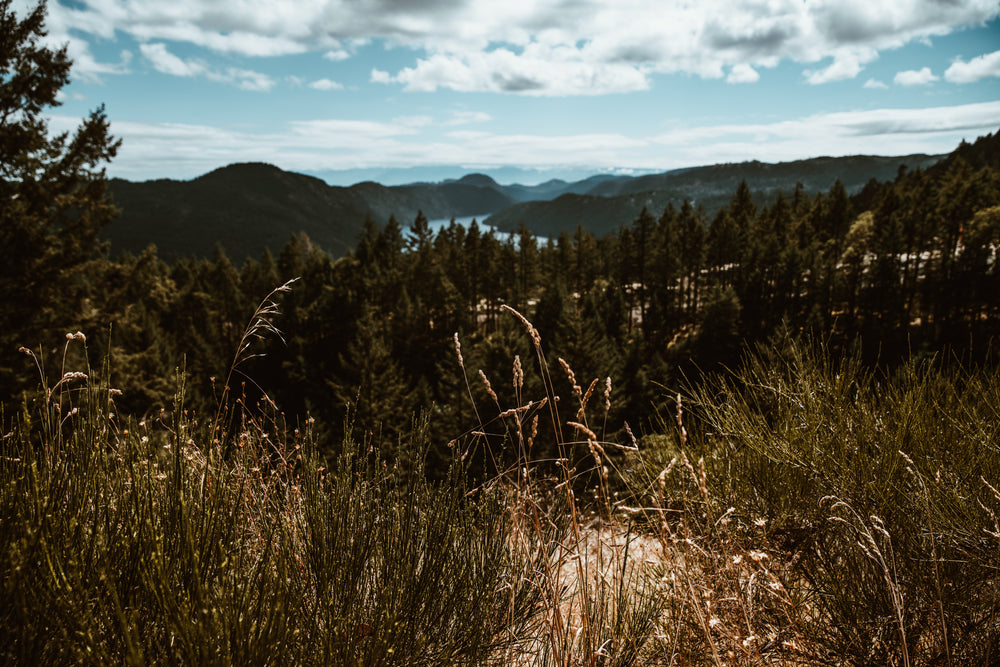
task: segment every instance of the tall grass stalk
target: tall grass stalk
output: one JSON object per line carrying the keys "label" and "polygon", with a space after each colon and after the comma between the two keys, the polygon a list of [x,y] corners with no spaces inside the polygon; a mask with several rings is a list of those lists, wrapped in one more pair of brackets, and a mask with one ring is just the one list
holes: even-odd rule
{"label": "tall grass stalk", "polygon": [[[239,368],[244,362],[263,355],[253,350],[255,344],[268,338],[275,338],[284,343],[284,336],[276,323],[280,310],[278,300],[281,295],[291,291],[292,285],[301,278],[296,277],[289,280],[269,293],[257,306],[241,336],[225,379],[222,394],[218,399],[218,408],[212,425],[213,441],[225,442],[224,457],[228,459],[232,452],[232,442],[222,434],[222,420],[227,411],[233,375],[240,374],[246,377]],[[266,392],[262,392],[266,400]]]}

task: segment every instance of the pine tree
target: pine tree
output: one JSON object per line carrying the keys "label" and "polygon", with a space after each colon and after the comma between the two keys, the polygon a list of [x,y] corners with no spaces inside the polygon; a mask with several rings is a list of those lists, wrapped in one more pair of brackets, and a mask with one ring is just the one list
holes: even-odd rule
{"label": "pine tree", "polygon": [[515,305],[526,313],[528,300],[538,282],[540,273],[538,244],[537,239],[523,221],[518,227],[517,238],[516,282],[514,300]]}
{"label": "pine tree", "polygon": [[405,431],[415,409],[411,384],[396,359],[391,341],[386,334],[384,324],[373,309],[367,308],[357,322],[356,334],[341,357],[342,376],[338,379],[327,379],[327,384],[339,406],[346,409],[350,405],[355,427],[363,434],[379,435],[390,447]]}
{"label": "pine tree", "polygon": [[705,216],[703,208],[695,208],[687,198],[683,203],[676,219],[676,241],[683,274],[682,297],[682,306],[687,320],[693,319],[698,305],[701,269],[704,262],[706,233],[704,221]]}
{"label": "pine tree", "polygon": [[366,215],[362,228],[358,235],[355,249],[353,255],[363,267],[371,264],[375,262],[375,247],[379,234],[379,227],[370,211]]}
{"label": "pine tree", "polygon": [[900,198],[896,187],[889,188],[873,212],[872,227],[872,250],[874,254],[871,269],[871,287],[867,301],[871,323],[875,331],[885,336],[898,332],[901,327],[906,325],[903,307],[904,302],[901,284],[902,271],[901,260],[904,249],[904,233]]}
{"label": "pine tree", "polygon": [[635,263],[635,275],[638,286],[637,294],[640,320],[644,328],[647,321],[646,317],[647,307],[647,286],[650,278],[648,268],[651,242],[656,228],[656,220],[644,206],[638,217],[632,223],[633,236],[636,244],[633,259]]}
{"label": "pine tree", "polygon": [[698,352],[699,363],[706,369],[715,364],[731,364],[736,360],[739,351],[741,307],[737,295],[731,287],[721,288],[717,286],[712,288],[706,296],[696,348]]}
{"label": "pine tree", "polygon": [[574,236],[575,259],[573,287],[576,293],[582,293],[589,289],[596,276],[596,265],[597,243],[592,233],[586,231],[578,224]]}
{"label": "pine tree", "polygon": [[671,330],[676,323],[678,311],[676,306],[680,268],[679,250],[677,246],[676,225],[677,212],[672,204],[668,204],[658,220],[653,237],[650,273],[650,310],[644,332],[649,339],[655,339],[672,336]]}
{"label": "pine tree", "polygon": [[741,248],[739,244],[740,234],[739,229],[730,211],[724,207],[717,212],[710,225],[708,230],[706,256],[706,262],[717,278],[718,282],[723,285],[732,285],[733,266],[740,260]]}
{"label": "pine tree", "polygon": [[986,320],[992,320],[996,327],[996,321],[1000,314],[1000,270],[997,265],[1000,260],[1000,206],[994,206],[977,212],[966,228],[963,245],[957,263],[957,271],[963,289],[955,291],[966,311],[966,316],[973,326],[986,316]]}
{"label": "pine tree", "polygon": [[170,406],[176,390],[172,374],[182,361],[176,350],[175,340],[166,330],[177,296],[177,287],[169,274],[169,268],[157,257],[155,247],[151,246],[137,257],[126,254],[114,261],[101,260],[94,262],[89,271],[95,285],[90,316],[84,321],[85,329],[94,333],[87,336],[91,350],[111,351],[110,378],[113,386],[125,392],[116,401],[116,407],[124,412],[141,413],[153,409]]}
{"label": "pine tree", "polygon": [[853,323],[860,317],[859,306],[861,294],[864,290],[866,269],[872,248],[873,224],[873,215],[871,211],[864,211],[852,224],[845,238],[844,245],[845,249],[839,261],[843,268],[838,273],[838,291],[844,307],[853,327]]}
{"label": "pine tree", "polygon": [[242,293],[240,286],[241,279],[239,271],[235,268],[222,245],[216,246],[208,271],[203,276],[202,291],[211,295],[213,304],[214,324],[210,329],[218,340],[223,350],[237,350],[246,321],[249,319],[253,307]]}
{"label": "pine tree", "polygon": [[424,213],[420,210],[410,228],[408,237],[406,241],[407,247],[413,251],[418,251],[428,249],[433,240],[433,235],[430,229],[428,220]]}
{"label": "pine tree", "polygon": [[449,277],[442,261],[442,254],[431,240],[426,218],[420,212],[411,229],[411,251],[408,255],[408,268],[404,277],[404,284],[412,290],[412,306],[408,312],[408,319],[393,323],[398,334],[397,346],[405,360],[405,368],[412,377],[436,383],[436,358],[447,352],[451,343],[451,336],[461,328],[463,311],[461,295]]}
{"label": "pine tree", "polygon": [[482,237],[478,223],[475,218],[470,224],[460,247],[456,248],[458,263],[452,269],[457,272],[454,280],[465,305],[465,321],[470,330],[475,329],[478,324],[479,305],[482,294],[482,284],[483,278],[480,268],[477,263],[482,253]]}
{"label": "pine tree", "polygon": [[564,229],[556,239],[549,238],[549,243],[543,255],[543,278],[546,285],[552,285],[559,279],[565,286],[573,274],[574,260],[574,248],[572,235]]}
{"label": "pine tree", "polygon": [[240,286],[243,293],[247,295],[264,295],[282,283],[279,277],[276,264],[270,250],[265,248],[259,261],[250,259],[244,265],[241,271]]}
{"label": "pine tree", "polygon": [[812,305],[820,310],[824,317],[830,317],[833,309],[834,288],[840,258],[844,251],[845,240],[852,221],[852,206],[842,182],[838,178],[827,194],[818,196],[809,214],[818,246],[817,255],[813,257],[814,276],[812,280],[814,291]]}
{"label": "pine tree", "polygon": [[852,205],[842,182],[838,178],[825,197],[826,205],[823,209],[823,215],[813,223],[819,236],[819,240],[823,242],[833,240],[842,243],[850,227],[852,211]]}
{"label": "pine tree", "polygon": [[85,277],[87,262],[99,255],[98,231],[117,214],[106,195],[107,180],[103,165],[114,157],[120,144],[109,135],[109,124],[102,106],[91,113],[73,134],[48,135],[47,111],[59,105],[58,94],[69,81],[71,62],[64,47],[55,51],[43,44],[46,6],[42,2],[22,18],[14,13],[11,0],[0,0],[0,304],[0,367],[7,367],[19,344],[32,346],[53,340],[59,330],[76,325],[88,287]]}
{"label": "pine tree", "polygon": [[746,181],[742,179],[727,208],[736,228],[736,245],[743,250],[738,273],[738,281],[746,276],[744,261],[748,258],[751,246],[751,231],[754,225],[757,209],[752,194]]}
{"label": "pine tree", "polygon": [[[607,377],[621,380],[623,360],[620,331],[608,331],[609,326],[620,329],[626,316],[624,300],[617,299],[615,293],[620,293],[619,287],[599,280],[590,291],[568,304],[564,311],[564,318],[552,347],[571,367],[581,388],[585,391],[595,378],[603,386],[602,380]],[[571,396],[570,387],[562,374],[558,373],[556,379],[557,390]],[[566,405],[573,410],[578,410],[579,406],[575,399]],[[589,407],[594,408],[597,402],[596,398]],[[617,312],[608,312],[609,308]]]}
{"label": "pine tree", "polygon": [[998,188],[995,173],[987,169],[976,172],[960,157],[950,162],[939,190],[936,211],[936,249],[937,265],[933,271],[936,280],[935,309],[935,320],[939,326],[946,326],[955,314],[954,310],[955,304],[952,294],[960,286],[955,283],[955,265],[965,229],[977,211],[996,204]]}

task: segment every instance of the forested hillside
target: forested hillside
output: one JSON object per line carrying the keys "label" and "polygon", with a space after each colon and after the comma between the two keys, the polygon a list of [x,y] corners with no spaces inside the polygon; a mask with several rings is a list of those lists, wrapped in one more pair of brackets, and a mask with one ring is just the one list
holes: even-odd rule
{"label": "forested hillside", "polygon": [[550,201],[526,201],[498,211],[486,221],[504,231],[515,230],[522,222],[537,235],[556,236],[562,231],[573,231],[578,224],[597,234],[602,234],[634,219],[643,208],[658,211],[669,205],[678,207],[687,199],[701,206],[710,217],[727,204],[731,195],[741,183],[747,184],[757,205],[769,204],[778,192],[791,192],[797,188],[810,197],[827,190],[838,180],[849,194],[857,194],[868,182],[892,180],[900,168],[925,168],[937,163],[943,156],[909,155],[897,157],[858,156],[833,158],[827,157],[773,164],[756,161],[734,164],[718,164],[630,178],[610,178],[586,188],[576,188]]}
{"label": "forested hillside", "polygon": [[352,248],[367,214],[384,224],[392,215],[414,217],[421,209],[433,217],[474,215],[498,209],[513,201],[493,188],[460,182],[437,185],[422,184],[388,187],[366,181],[347,188],[330,186],[316,178],[284,171],[270,164],[232,164],[190,181],[163,180],[135,183],[116,179],[110,182],[111,197],[121,214],[102,231],[102,238],[110,241],[113,255],[125,251],[138,253],[155,244],[160,257],[170,260],[185,257],[210,257],[219,244],[238,261],[257,256],[266,249],[276,252],[294,235],[306,234],[322,249],[339,258]]}
{"label": "forested hillside", "polygon": [[758,204],[770,203],[777,192],[799,188],[810,196],[826,190],[839,178],[849,193],[859,192],[868,181],[893,179],[900,167],[919,168],[937,163],[941,156],[912,155],[899,157],[871,157],[817,158],[773,165],[756,162],[699,167],[640,177],[600,175],[572,183],[555,179],[538,185],[501,185],[485,174],[468,174],[462,179],[387,187],[373,181],[337,188],[309,176],[284,171],[272,165],[255,163],[230,165],[189,181],[160,180],[137,183],[116,179],[110,182],[111,197],[121,214],[103,229],[101,237],[111,242],[112,255],[125,251],[138,254],[151,244],[157,247],[159,256],[168,261],[183,257],[208,258],[220,243],[236,262],[258,257],[265,248],[276,254],[292,235],[304,233],[318,246],[338,258],[353,248],[367,214],[382,226],[393,216],[402,221],[412,221],[420,211],[431,219],[477,216],[504,231],[515,231],[522,222],[538,236],[557,236],[560,231],[574,231],[578,225],[599,237],[634,219],[644,207],[659,212],[669,204],[679,207],[686,198],[704,207],[711,216],[725,204],[740,182],[747,182]]}
{"label": "forested hillside", "polygon": [[[503,304],[520,310],[583,378],[611,376],[619,384],[612,422],[647,429],[654,406],[683,376],[735,362],[746,347],[779,335],[817,334],[839,351],[860,344],[867,361],[891,365],[906,356],[945,351],[979,361],[989,357],[1000,320],[1000,286],[996,262],[1000,215],[1000,176],[994,166],[972,166],[958,154],[929,169],[899,170],[896,180],[870,184],[852,197],[841,183],[814,197],[797,188],[760,207],[743,181],[713,217],[691,203],[642,212],[627,224],[600,236],[580,228],[540,243],[526,228],[510,236],[454,224],[433,235],[421,214],[405,227],[394,220],[381,227],[369,216],[345,257],[337,258],[301,234],[276,254],[236,263],[220,248],[209,260],[183,259],[167,264],[154,252],[87,260],[87,293],[61,309],[59,328],[33,333],[38,343],[66,328],[87,330],[97,350],[111,350],[111,370],[126,393],[118,403],[137,413],[170,402],[172,369],[183,366],[188,376],[189,406],[207,411],[240,337],[260,297],[289,278],[302,278],[281,305],[286,344],[271,343],[266,355],[245,365],[249,394],[266,391],[294,421],[311,415],[332,432],[340,431],[350,405],[357,424],[393,439],[417,413],[432,414],[432,427],[444,443],[471,422],[452,352],[454,333],[461,334],[467,362],[490,377],[502,377],[513,355],[529,356],[515,322],[499,313]],[[960,150],[969,155],[992,155],[993,135]],[[10,398],[24,384],[9,381],[3,390]]]}

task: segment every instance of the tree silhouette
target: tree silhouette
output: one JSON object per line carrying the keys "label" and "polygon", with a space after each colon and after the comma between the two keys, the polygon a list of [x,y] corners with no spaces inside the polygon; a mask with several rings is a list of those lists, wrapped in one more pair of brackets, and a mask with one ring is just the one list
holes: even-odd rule
{"label": "tree silhouette", "polygon": [[50,109],[59,106],[58,93],[68,83],[71,65],[65,47],[55,51],[41,43],[45,34],[45,3],[40,4],[21,18],[14,13],[11,0],[0,0],[0,304],[0,368],[9,367],[8,357],[15,354],[19,344],[36,345],[53,340],[58,328],[71,327],[90,286],[85,278],[86,263],[99,255],[98,231],[117,214],[106,195],[107,182],[103,165],[115,155],[120,143],[111,137],[103,106],[92,112],[73,133],[50,136],[46,115]]}

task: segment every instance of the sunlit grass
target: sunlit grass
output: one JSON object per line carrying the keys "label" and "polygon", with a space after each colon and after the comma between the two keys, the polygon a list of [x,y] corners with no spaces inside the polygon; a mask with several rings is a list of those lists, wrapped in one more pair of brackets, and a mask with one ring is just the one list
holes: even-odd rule
{"label": "sunlit grass", "polygon": [[[208,424],[184,410],[184,374],[178,374],[174,408],[136,420],[117,414],[111,369],[63,368],[56,382],[41,376],[39,393],[24,404],[0,445],[0,661],[16,664],[484,664],[509,665],[762,664],[989,664],[997,659],[1000,480],[1000,380],[995,371],[954,370],[939,363],[912,363],[888,377],[877,377],[851,358],[834,360],[822,350],[797,343],[751,355],[742,369],[685,391],[658,433],[620,443],[605,439],[613,387],[609,378],[577,378],[567,363],[551,364],[531,323],[516,313],[537,359],[513,361],[508,391],[488,391],[497,419],[452,442],[453,467],[443,481],[430,482],[419,465],[428,434],[420,422],[390,458],[376,438],[347,436],[330,460],[320,460],[311,422],[290,426],[267,398],[252,407],[229,395]],[[515,461],[488,479],[471,479],[467,454],[489,446],[485,432],[504,433]],[[523,396],[524,374],[540,371],[544,396]],[[465,368],[457,336],[458,369],[470,384],[484,381],[477,369]],[[549,370],[565,376],[573,394],[557,397]],[[70,333],[65,350],[85,351],[85,337]]]}

